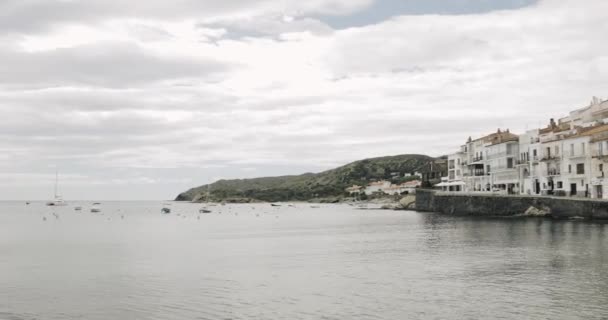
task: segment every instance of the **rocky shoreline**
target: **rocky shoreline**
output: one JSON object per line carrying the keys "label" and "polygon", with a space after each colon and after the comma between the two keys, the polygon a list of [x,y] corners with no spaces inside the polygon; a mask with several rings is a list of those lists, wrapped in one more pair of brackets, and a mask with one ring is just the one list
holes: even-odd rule
{"label": "rocky shoreline", "polygon": [[[299,201],[303,203],[322,204],[349,204],[361,206],[374,205],[373,209],[394,210],[415,210],[415,204],[416,200],[415,195],[407,195],[399,198],[391,197],[384,197],[365,200],[356,200],[353,198],[338,197],[326,198],[321,198],[311,199],[307,201]],[[298,201],[276,202],[272,202],[262,201],[250,198],[227,198],[220,201],[210,201],[213,203],[239,204],[258,203],[298,203]],[[191,202],[195,203],[207,203],[203,200],[199,200]]]}

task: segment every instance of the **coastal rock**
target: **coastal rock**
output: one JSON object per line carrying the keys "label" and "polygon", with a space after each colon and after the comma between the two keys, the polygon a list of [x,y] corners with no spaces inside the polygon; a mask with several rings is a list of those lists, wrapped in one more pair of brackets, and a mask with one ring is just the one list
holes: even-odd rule
{"label": "coastal rock", "polygon": [[533,206],[532,206],[528,208],[524,214],[524,216],[539,217],[551,216],[551,209],[547,207],[543,207],[537,208]]}
{"label": "coastal rock", "polygon": [[413,195],[408,195],[404,197],[399,201],[400,208],[403,210],[413,210],[415,209],[416,201],[416,197]]}

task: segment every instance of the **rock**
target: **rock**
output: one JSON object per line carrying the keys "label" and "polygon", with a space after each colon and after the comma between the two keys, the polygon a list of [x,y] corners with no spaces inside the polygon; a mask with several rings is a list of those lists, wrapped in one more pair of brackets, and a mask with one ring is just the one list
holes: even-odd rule
{"label": "rock", "polygon": [[528,208],[524,214],[524,216],[539,217],[543,217],[551,215],[551,209],[546,207],[537,208],[533,206],[532,206]]}
{"label": "rock", "polygon": [[413,195],[407,195],[400,200],[399,203],[400,208],[404,210],[411,210],[415,209],[416,197]]}

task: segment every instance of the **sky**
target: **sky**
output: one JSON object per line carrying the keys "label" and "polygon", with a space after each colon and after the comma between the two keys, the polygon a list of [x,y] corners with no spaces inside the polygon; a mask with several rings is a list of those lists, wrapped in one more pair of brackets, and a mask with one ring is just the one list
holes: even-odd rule
{"label": "sky", "polygon": [[31,200],[52,198],[55,172],[59,172],[60,193],[68,200],[169,200],[188,188],[223,179],[318,172],[367,157],[413,153],[437,156],[454,152],[470,136],[480,136],[502,128],[521,133],[589,104],[592,96],[608,99],[608,18],[608,0],[320,0],[298,1],[288,0],[0,0],[0,116],[0,200]]}

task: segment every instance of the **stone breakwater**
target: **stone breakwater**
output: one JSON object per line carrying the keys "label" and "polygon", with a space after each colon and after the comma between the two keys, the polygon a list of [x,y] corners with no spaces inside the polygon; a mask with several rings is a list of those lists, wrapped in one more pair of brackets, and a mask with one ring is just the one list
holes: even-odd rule
{"label": "stone breakwater", "polygon": [[429,190],[418,190],[416,194],[416,211],[435,212],[449,215],[468,216],[549,216],[555,218],[579,218],[603,220],[608,220],[608,201],[597,200],[553,197],[514,196],[483,194],[464,194],[440,192]]}

